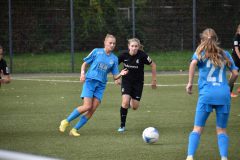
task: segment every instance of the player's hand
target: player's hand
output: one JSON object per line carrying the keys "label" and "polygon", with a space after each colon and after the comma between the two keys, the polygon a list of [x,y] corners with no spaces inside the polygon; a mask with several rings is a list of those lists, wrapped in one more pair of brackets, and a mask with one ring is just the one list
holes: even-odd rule
{"label": "player's hand", "polygon": [[81,83],[85,82],[85,80],[86,78],[84,73],[80,75],[80,81]]}
{"label": "player's hand", "polygon": [[151,85],[152,89],[156,89],[157,87],[157,81],[156,80],[152,80],[152,84]]}
{"label": "player's hand", "polygon": [[190,83],[188,83],[186,87],[186,91],[188,94],[192,94],[193,93],[192,90],[193,85]]}
{"label": "player's hand", "polygon": [[120,74],[122,75],[120,76],[123,76],[127,74],[129,73],[127,72],[129,72],[127,68],[126,68],[122,70],[121,70]]}

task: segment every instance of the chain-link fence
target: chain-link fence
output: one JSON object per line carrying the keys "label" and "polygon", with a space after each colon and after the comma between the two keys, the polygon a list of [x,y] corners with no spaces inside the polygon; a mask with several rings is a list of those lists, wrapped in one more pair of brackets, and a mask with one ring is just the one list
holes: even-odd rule
{"label": "chain-link fence", "polygon": [[[107,33],[114,34],[117,38],[117,50],[126,49],[127,45],[127,39],[132,37],[134,32],[136,37],[140,39],[148,52],[157,51],[177,51],[190,50],[194,49],[194,37],[198,40],[198,36],[201,31],[207,27],[211,27],[215,29],[219,37],[222,47],[230,49],[232,46],[232,38],[234,35],[236,27],[240,22],[240,0],[208,0],[204,1],[196,0],[173,0],[169,1],[161,0],[127,0],[117,1],[91,0],[87,1],[83,0],[73,0],[74,26],[74,46],[75,52],[86,51],[90,50],[96,47],[102,47],[104,38]],[[14,54],[31,53],[37,54],[40,53],[49,53],[70,52],[71,48],[71,35],[70,0],[20,0],[11,0],[12,43]],[[0,1],[0,17],[1,21],[0,26],[0,42],[8,52],[9,48],[9,2],[10,0]],[[194,2],[196,2],[196,8],[194,8]],[[196,17],[193,16],[196,11]],[[196,31],[194,36],[194,28]]]}

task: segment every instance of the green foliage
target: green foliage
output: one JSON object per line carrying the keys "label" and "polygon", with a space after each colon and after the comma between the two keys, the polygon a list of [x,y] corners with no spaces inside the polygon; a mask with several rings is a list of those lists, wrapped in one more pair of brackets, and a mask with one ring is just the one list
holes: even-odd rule
{"label": "green foliage", "polygon": [[95,46],[102,46],[104,37],[105,37],[107,33],[114,34],[117,38],[120,37],[125,37],[128,35],[129,31],[128,26],[129,24],[125,22],[126,20],[121,18],[121,15],[118,14],[118,7],[116,1],[105,0],[103,1],[91,0],[88,6],[84,6],[84,7],[81,6],[82,2],[80,1],[75,1],[75,10],[76,16],[80,15],[79,19],[80,21],[76,20],[76,26],[80,25],[80,27],[76,27],[76,40],[80,42],[79,44],[76,44],[76,48],[82,47],[84,51],[95,47],[90,44],[93,40],[98,39],[99,41],[95,43]]}
{"label": "green foliage", "polygon": [[[12,1],[12,8],[13,50],[15,54],[55,52],[65,52],[70,50],[71,36],[70,27],[70,0],[46,0],[36,1],[22,0],[20,1]],[[192,23],[192,1],[180,0],[176,1],[156,0],[135,0],[135,36],[141,40],[147,51],[151,51],[158,50],[167,51],[192,49]],[[74,6],[74,19],[75,25],[74,36],[75,40],[74,49],[78,51],[84,51],[103,46],[103,39],[107,33],[114,34],[117,38],[118,44],[117,48],[126,49],[127,39],[132,38],[133,29],[132,22],[132,0],[73,0]],[[197,34],[207,27],[211,27],[216,30],[223,46],[228,48],[232,47],[232,38],[239,20],[239,7],[240,1],[233,0],[229,1],[222,0],[216,1],[207,0],[209,1],[199,1],[196,8],[197,16]],[[9,41],[8,38],[8,0],[0,1],[0,8],[1,12],[0,17],[1,21],[0,28],[0,42],[8,52]]]}

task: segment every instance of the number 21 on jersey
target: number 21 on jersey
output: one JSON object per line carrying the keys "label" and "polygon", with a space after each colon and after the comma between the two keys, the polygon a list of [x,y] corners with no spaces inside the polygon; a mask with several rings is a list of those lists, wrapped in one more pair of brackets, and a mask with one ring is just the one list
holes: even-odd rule
{"label": "number 21 on jersey", "polygon": [[211,65],[211,61],[209,60],[208,60],[206,65],[208,69],[209,67],[210,69],[210,70],[207,77],[207,81],[210,82],[220,83],[223,82],[223,73],[224,65],[222,65],[219,71],[218,76],[218,82],[217,82],[217,78],[215,77],[214,77],[213,73],[215,72],[216,68],[214,65]]}

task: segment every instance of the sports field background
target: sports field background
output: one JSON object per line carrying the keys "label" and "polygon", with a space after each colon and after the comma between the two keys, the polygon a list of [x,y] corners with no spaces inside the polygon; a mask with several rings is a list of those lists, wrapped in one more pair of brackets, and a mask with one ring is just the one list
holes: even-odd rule
{"label": "sports field background", "polygon": [[[188,140],[188,135],[192,128],[197,97],[197,85],[194,89],[194,93],[191,97],[185,93],[185,85],[188,79],[186,74],[189,66],[189,61],[199,41],[199,35],[205,28],[210,27],[217,31],[222,48],[232,50],[232,39],[239,21],[240,11],[240,0],[224,1],[220,0],[190,1],[141,0],[137,1],[129,0],[115,1],[77,0],[73,1],[59,0],[39,0],[33,1],[25,0],[17,1],[0,1],[1,18],[0,29],[0,43],[3,47],[6,60],[11,72],[12,80],[10,84],[0,86],[0,149],[27,153],[58,158],[68,160],[123,160],[180,160],[185,159]],[[89,54],[92,49],[102,47],[104,38],[107,33],[115,35],[117,39],[116,54],[122,50],[127,49],[127,39],[134,37],[140,38],[145,50],[157,65],[158,77],[158,90],[152,90],[149,85],[151,80],[149,74],[147,73],[141,106],[136,112],[130,109],[127,121],[127,131],[121,135],[117,131],[120,122],[119,111],[121,100],[120,87],[109,82],[102,103],[90,121],[80,130],[81,138],[69,137],[68,133],[60,134],[58,128],[60,121],[64,118],[78,105],[83,102],[79,97],[82,85],[79,81],[79,71],[84,57]],[[215,129],[215,115],[213,114],[209,119],[196,156],[196,160],[214,160],[219,159]],[[232,100],[232,108],[229,123],[230,148],[229,155],[230,160],[238,160],[240,156],[239,150],[240,142],[239,136],[240,130],[240,102],[239,97]],[[159,142],[153,145],[148,145],[143,142],[141,135],[143,130],[150,126],[156,127],[160,133]],[[144,70],[148,73],[152,69],[147,65]]]}
{"label": "sports field background", "polygon": [[[67,73],[71,72],[71,56],[69,52],[56,53],[52,52],[51,53],[39,54],[30,54],[28,53],[19,55],[15,55],[13,60],[12,73]],[[152,59],[157,65],[157,71],[171,71],[188,70],[190,60],[193,52],[189,51],[173,51],[171,52],[147,52]],[[91,51],[87,52],[79,52],[75,53],[74,64],[75,72],[78,73],[80,72],[80,69],[83,62],[83,58],[87,56]],[[5,55],[5,58],[8,64],[10,64],[10,59],[8,55]],[[146,66],[145,69],[147,71],[151,70],[150,66]],[[116,50],[115,54],[117,55],[119,54]]]}
{"label": "sports field background", "polygon": [[[186,94],[185,89],[187,78],[186,74],[164,73],[166,74],[158,74],[158,89],[153,91],[149,85],[151,80],[148,73],[145,77],[145,85],[140,107],[138,111],[129,110],[127,122],[127,131],[121,134],[116,131],[119,126],[119,111],[121,100],[120,87],[112,84],[111,77],[104,96],[102,103],[90,121],[80,130],[81,137],[72,137],[68,136],[68,130],[65,134],[58,133],[58,128],[60,121],[68,115],[77,105],[83,103],[79,96],[81,90],[82,84],[80,84],[78,74],[12,74],[13,80],[9,85],[2,85],[0,92],[0,122],[1,126],[0,135],[0,148],[2,149],[58,158],[68,160],[75,160],[79,159],[88,160],[123,160],[147,160],[180,160],[185,159],[189,134],[192,128],[197,97],[197,86],[194,86],[194,94],[190,96]],[[219,159],[215,129],[215,114],[212,114],[208,122],[195,158],[201,160],[212,159]],[[229,159],[236,160],[240,157],[239,149],[240,143],[239,133],[240,129],[240,99],[239,97],[232,100],[232,106],[228,129],[230,138]],[[156,127],[160,133],[160,139],[155,145],[149,145],[144,143],[141,136],[143,130],[150,126]],[[72,124],[76,124],[76,119]]]}

